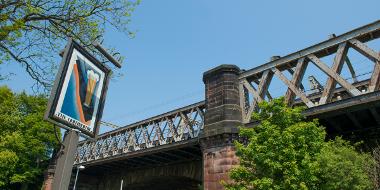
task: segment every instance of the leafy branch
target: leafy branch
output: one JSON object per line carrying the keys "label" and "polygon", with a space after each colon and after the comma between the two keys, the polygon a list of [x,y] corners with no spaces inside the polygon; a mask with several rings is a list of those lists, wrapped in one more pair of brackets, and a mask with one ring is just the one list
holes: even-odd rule
{"label": "leafy branch", "polygon": [[[105,27],[109,25],[131,37],[133,33],[128,27],[131,14],[139,3],[139,0],[132,1],[124,0],[64,0],[60,1],[54,0],[30,0],[26,1],[18,0],[0,0],[0,64],[7,62],[17,62],[22,65],[27,73],[36,83],[39,89],[49,90],[52,86],[53,74],[57,69],[57,55],[63,47],[65,42],[69,37],[75,40],[95,54],[100,61],[105,62],[105,58],[95,51],[91,44],[94,40],[101,41],[101,37],[105,31]],[[119,60],[124,59],[119,56]],[[117,54],[114,50],[112,53]]]}

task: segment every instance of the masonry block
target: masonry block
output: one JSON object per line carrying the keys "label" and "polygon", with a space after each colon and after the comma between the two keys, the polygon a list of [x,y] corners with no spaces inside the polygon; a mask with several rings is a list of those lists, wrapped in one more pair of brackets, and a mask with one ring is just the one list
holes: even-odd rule
{"label": "masonry block", "polygon": [[239,162],[238,158],[235,154],[235,147],[231,146],[226,146],[224,147],[219,147],[208,149],[203,152],[204,165],[203,172],[204,177],[203,182],[205,190],[209,190],[224,189],[220,181],[230,182],[228,175],[230,169],[237,166]]}
{"label": "masonry block", "polygon": [[54,169],[50,169],[50,167],[46,172],[45,170],[44,177],[44,181],[42,189],[45,190],[53,190],[52,186],[53,182],[54,174]]}

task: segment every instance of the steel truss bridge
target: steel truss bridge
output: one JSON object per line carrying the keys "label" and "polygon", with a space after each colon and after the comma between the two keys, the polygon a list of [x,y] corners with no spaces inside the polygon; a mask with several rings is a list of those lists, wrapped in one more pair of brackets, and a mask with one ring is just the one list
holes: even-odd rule
{"label": "steel truss bridge", "polygon": [[101,135],[97,139],[96,141],[83,141],[79,143],[75,164],[92,163],[110,158],[114,158],[121,157],[125,155],[132,155],[137,152],[151,151],[163,146],[169,147],[175,145],[177,146],[186,143],[190,144],[197,142],[197,139],[203,128],[205,105],[204,101],[162,114],[124,127]]}
{"label": "steel truss bridge", "polygon": [[[302,105],[307,107],[305,114],[311,118],[316,117],[320,118],[322,123],[328,126],[328,130],[338,133],[347,131],[351,132],[359,129],[370,130],[374,128],[362,126],[380,126],[379,105],[380,93],[379,88],[380,84],[380,56],[379,51],[369,47],[379,42],[375,40],[380,37],[380,20],[337,36],[333,35],[327,40],[288,55],[283,57],[274,57],[270,62],[240,73],[238,80],[240,96],[240,104],[242,112],[242,123],[249,126],[252,122],[250,117],[253,112],[258,111],[258,103],[265,100],[271,100],[273,91],[278,92],[271,84],[281,84],[283,93],[276,96],[283,96],[290,106]],[[129,159],[125,164],[136,167],[149,163],[163,163],[179,159],[185,159],[189,157],[194,157],[202,158],[198,140],[204,127],[204,115],[207,110],[205,102],[200,102],[175,110],[120,128],[101,135],[94,141],[83,141],[79,143],[75,164],[94,165],[100,165],[104,163],[119,162],[124,159]],[[352,61],[349,51],[365,57],[371,64],[368,78],[359,77],[355,68],[359,63]],[[322,84],[313,76],[305,78],[305,72],[309,67],[313,67],[315,73],[323,73],[326,77],[326,81]],[[348,68],[351,77],[348,79],[341,76],[343,67]],[[153,156],[138,159],[132,159],[149,153]],[[310,90],[305,90],[305,81],[310,81]],[[351,124],[355,125],[351,130],[343,127]],[[327,62],[327,58],[332,58],[331,62]],[[178,152],[170,152],[166,150],[176,150]],[[162,154],[152,154],[162,152]]]}

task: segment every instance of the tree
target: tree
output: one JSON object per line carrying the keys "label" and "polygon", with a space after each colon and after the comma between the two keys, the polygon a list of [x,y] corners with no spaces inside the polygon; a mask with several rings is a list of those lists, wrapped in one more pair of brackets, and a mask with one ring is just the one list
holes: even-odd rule
{"label": "tree", "polygon": [[354,146],[350,145],[348,141],[345,141],[340,138],[337,138],[333,141],[327,142],[321,151],[317,158],[318,164],[321,170],[320,177],[321,184],[320,185],[320,189],[332,190],[339,189],[370,189],[374,186],[372,176],[370,176],[371,172],[369,169],[373,169],[375,164],[375,160],[368,154],[360,153],[356,151]]}
{"label": "tree", "polygon": [[0,189],[20,189],[21,186],[28,184],[28,189],[39,189],[42,184],[43,176],[42,178],[43,171],[47,168],[49,159],[53,153],[53,149],[58,147],[58,142],[54,132],[59,134],[59,130],[54,128],[54,126],[44,121],[43,117],[47,102],[46,98],[42,96],[31,96],[24,93],[18,94],[12,93],[10,89],[6,87],[0,87]]}
{"label": "tree", "polygon": [[375,161],[375,163],[373,167],[369,167],[368,170],[368,174],[369,172],[374,185],[374,189],[380,189],[380,145],[378,144],[373,148],[372,152],[373,158]]}
{"label": "tree", "polygon": [[325,139],[326,133],[323,127],[319,125],[317,120],[309,121],[305,121],[301,113],[302,107],[292,108],[287,107],[282,98],[275,99],[270,102],[264,102],[260,104],[260,113],[253,113],[253,118],[261,122],[259,125],[253,128],[241,128],[240,135],[247,139],[247,143],[242,143],[236,142],[237,154],[240,159],[240,165],[230,171],[230,178],[234,181],[228,184],[223,182],[226,188],[230,190],[243,189],[253,189],[257,190],[264,189],[370,189],[372,185],[367,173],[365,169],[373,164],[373,159],[367,154],[357,152],[353,146],[340,138],[326,142]]}
{"label": "tree", "polygon": [[52,71],[56,70],[57,55],[61,50],[68,36],[79,42],[84,46],[93,50],[90,45],[94,40],[100,40],[106,26],[111,26],[122,32],[132,35],[133,34],[127,27],[130,20],[131,13],[140,0],[133,1],[123,0],[30,0],[26,1],[22,0],[2,0],[0,3],[0,63],[8,62],[12,60],[21,64],[32,79],[36,81],[38,85],[50,89],[53,76]]}

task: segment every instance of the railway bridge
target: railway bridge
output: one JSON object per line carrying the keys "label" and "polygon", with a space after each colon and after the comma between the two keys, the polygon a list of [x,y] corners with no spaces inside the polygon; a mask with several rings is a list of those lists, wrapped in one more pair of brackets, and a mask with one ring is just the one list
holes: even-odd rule
{"label": "railway bridge", "polygon": [[[248,70],[243,70],[234,65],[221,65],[204,73],[203,80],[205,87],[205,101],[186,106],[100,135],[96,141],[81,141],[78,146],[75,165],[83,165],[87,168],[79,173],[78,189],[120,189],[121,183],[124,190],[157,189],[221,189],[220,180],[228,180],[227,171],[238,163],[233,142],[238,139],[238,126],[254,126],[256,122],[251,120],[251,114],[258,110],[257,104],[262,101],[269,101],[273,98],[283,96],[289,106],[306,106],[304,113],[308,118],[318,118],[326,128],[329,136],[341,135],[351,139],[364,139],[369,144],[379,138],[380,126],[380,55],[378,51],[380,44],[377,40],[380,36],[380,20],[337,36],[331,35],[327,40],[282,57],[274,55],[269,62]],[[368,70],[363,74],[363,68]],[[354,59],[363,58],[359,61]]]}

